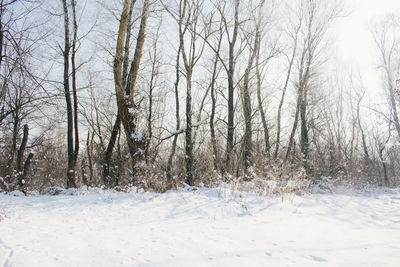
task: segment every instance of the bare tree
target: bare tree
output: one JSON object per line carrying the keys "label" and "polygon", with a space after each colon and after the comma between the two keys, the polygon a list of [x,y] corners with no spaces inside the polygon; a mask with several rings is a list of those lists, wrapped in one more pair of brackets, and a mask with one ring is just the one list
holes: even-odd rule
{"label": "bare tree", "polygon": [[[175,107],[176,129],[176,133],[179,132],[180,128],[180,111],[179,94],[180,72],[180,66],[181,46],[179,43],[179,47],[177,52],[175,70],[175,80],[174,85]],[[178,138],[178,134],[174,134],[173,140],[170,153],[168,158],[167,167],[166,173],[168,182],[170,188],[172,185],[172,168],[173,160],[176,150],[177,142]]]}
{"label": "bare tree", "polygon": [[129,9],[132,3],[128,0],[125,0],[119,26],[116,51],[114,62],[114,78],[118,111],[119,116],[124,127],[126,137],[128,144],[129,150],[133,163],[133,168],[134,176],[139,174],[142,170],[144,157],[143,153],[144,145],[144,137],[139,131],[137,125],[137,107],[135,101],[135,88],[144,44],[147,21],[149,14],[150,4],[150,0],[145,0],[142,11],[140,24],[134,56],[127,78],[126,88],[123,87],[124,83],[122,79],[122,66],[124,59],[124,44],[128,26],[128,17]]}
{"label": "bare tree", "polygon": [[341,7],[338,2],[328,3],[325,1],[305,0],[301,2],[301,11],[304,15],[300,16],[300,21],[303,21],[302,38],[301,48],[299,56],[298,69],[298,77],[295,83],[297,91],[297,102],[294,122],[289,140],[289,143],[286,155],[287,160],[293,144],[294,135],[296,131],[299,118],[300,120],[300,145],[302,156],[303,164],[307,172],[310,173],[310,167],[308,163],[309,145],[310,147],[309,138],[307,116],[308,98],[312,85],[312,78],[316,75],[321,64],[319,57],[320,56],[323,38],[327,30],[335,18],[337,18],[341,11]]}
{"label": "bare tree", "polygon": [[380,64],[379,66],[383,73],[385,84],[385,90],[388,96],[388,104],[393,113],[393,123],[400,139],[399,101],[400,102],[398,95],[400,86],[400,40],[398,37],[398,33],[400,29],[400,18],[393,16],[388,17],[379,25],[372,30],[373,37],[380,56]]}
{"label": "bare tree", "polygon": [[[1,132],[0,137],[1,157],[0,164],[3,165],[0,171],[0,176],[3,176],[2,182],[3,186],[11,190],[14,189],[16,178],[21,190],[25,191],[23,182],[28,174],[30,162],[34,154],[27,157],[28,162],[24,160],[24,154],[28,144],[28,124],[32,123],[40,111],[40,104],[43,100],[43,86],[42,79],[38,77],[35,71],[34,66],[35,59],[34,55],[36,46],[38,41],[45,36],[44,30],[38,34],[34,34],[40,25],[29,17],[34,11],[38,4],[36,1],[0,1],[0,128]],[[18,149],[18,143],[22,143]],[[25,163],[28,169],[24,169]]]}
{"label": "bare tree", "polygon": [[[179,21],[178,19],[179,35],[180,49],[185,69],[186,85],[186,118],[185,141],[186,180],[186,183],[190,185],[194,185],[193,160],[192,120],[192,79],[194,67],[198,62],[204,50],[204,42],[197,51],[196,42],[199,38],[198,32],[200,13],[201,15],[202,1],[200,0],[191,2],[191,3],[185,0],[181,0],[179,4]],[[185,46],[185,29],[188,29],[190,41],[189,50]]]}
{"label": "bare tree", "polygon": [[[118,133],[120,132],[121,120],[118,111],[113,125],[110,138],[104,155],[103,172],[103,180],[105,184],[111,184],[110,169],[112,155],[115,145],[117,141]],[[127,27],[128,27],[125,39],[124,52],[123,64],[122,69],[122,83],[123,88],[128,88],[126,87],[128,71],[131,40],[133,22],[132,16],[133,12],[133,8],[137,0],[132,0],[130,5],[129,10],[127,21]]]}
{"label": "bare tree", "polygon": [[300,29],[302,25],[301,19],[297,25],[293,27],[293,31],[289,30],[288,29],[288,33],[293,42],[292,54],[291,55],[288,59],[288,67],[286,75],[285,82],[282,89],[282,93],[279,104],[277,114],[277,124],[276,141],[274,155],[275,160],[278,156],[279,148],[280,144],[281,130],[281,117],[282,109],[286,93],[289,83],[291,76],[292,70],[296,55],[297,51],[298,41],[298,36]]}
{"label": "bare tree", "polygon": [[361,110],[361,103],[365,95],[366,90],[364,85],[362,81],[361,82],[361,91],[357,93],[356,98],[356,118],[357,124],[361,134],[362,145],[365,159],[368,161],[370,160],[366,138],[366,136],[364,128],[362,125],[360,110]]}
{"label": "bare tree", "polygon": [[217,41],[216,47],[214,50],[215,53],[210,84],[211,106],[211,110],[209,122],[210,128],[210,134],[213,151],[213,164],[214,170],[220,170],[219,159],[219,155],[217,147],[216,132],[215,127],[216,105],[217,101],[216,96],[216,81],[218,74],[218,66],[219,58],[221,47],[223,36],[223,25],[221,20],[219,27],[217,31],[218,35],[216,35]]}
{"label": "bare tree", "polygon": [[[64,63],[64,78],[63,82],[67,112],[67,138],[68,158],[67,181],[67,188],[73,187],[77,187],[75,176],[75,168],[78,156],[79,150],[78,114],[78,106],[76,82],[76,66],[75,62],[77,47],[76,48],[77,38],[77,30],[76,5],[74,0],[71,0],[71,4],[73,25],[73,39],[71,45],[70,36],[70,23],[69,6],[66,0],[62,0],[64,21],[64,47],[63,51]],[[73,104],[72,106],[70,83],[70,62],[71,60],[72,82],[72,88]]]}
{"label": "bare tree", "polygon": [[225,28],[226,36],[228,40],[229,49],[228,64],[227,74],[228,84],[228,114],[227,135],[227,139],[225,160],[225,164],[228,171],[229,171],[234,142],[234,91],[235,87],[234,83],[235,61],[235,47],[237,39],[239,26],[239,0],[235,0],[234,5],[234,22],[233,26],[232,33],[229,32],[229,26],[225,13],[224,15],[225,10],[219,9]]}
{"label": "bare tree", "polygon": [[[263,0],[258,7],[258,14],[255,20],[255,36],[253,42],[253,47],[250,49],[248,61],[244,74],[243,82],[243,86],[241,87],[242,97],[242,103],[243,111],[245,122],[244,145],[243,154],[243,161],[245,172],[252,165],[251,161],[252,149],[252,116],[251,97],[249,89],[250,78],[250,74],[253,68],[254,60],[256,60],[259,65],[258,59],[259,59],[258,55],[260,50],[261,36],[261,27],[262,9],[265,3],[265,0]],[[257,91],[259,92],[261,88],[261,83],[260,74],[258,71],[257,80],[259,86]],[[266,121],[263,108],[260,110],[263,122],[266,124]],[[258,93],[258,99],[260,104],[261,93]],[[268,136],[268,127],[266,126],[267,130],[266,132]],[[268,137],[266,140],[270,139]]]}
{"label": "bare tree", "polygon": [[153,126],[154,120],[153,109],[154,104],[155,90],[158,85],[159,74],[160,70],[160,57],[158,49],[158,45],[159,39],[161,22],[157,28],[153,42],[152,47],[152,51],[149,56],[151,61],[151,70],[150,79],[148,87],[149,87],[148,94],[148,103],[147,126],[147,141],[145,147],[145,159],[147,164],[149,162],[150,154],[149,156],[150,151],[151,141],[153,137]]}

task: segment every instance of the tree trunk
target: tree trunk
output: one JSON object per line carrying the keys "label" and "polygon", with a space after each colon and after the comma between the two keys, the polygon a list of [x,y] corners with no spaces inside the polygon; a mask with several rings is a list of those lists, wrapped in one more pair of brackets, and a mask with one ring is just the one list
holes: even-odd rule
{"label": "tree trunk", "polygon": [[29,129],[28,125],[25,124],[23,130],[23,136],[22,141],[20,147],[18,151],[16,168],[18,173],[18,174],[23,171],[24,159],[24,155],[28,140]]}
{"label": "tree trunk", "polygon": [[159,33],[159,28],[158,26],[157,32],[157,36],[153,43],[153,53],[154,53],[152,62],[152,66],[150,82],[149,89],[149,100],[148,107],[147,130],[148,134],[145,147],[145,158],[147,164],[149,160],[149,153],[151,142],[153,135],[153,97],[154,90],[156,86],[157,78],[159,70],[158,55],[157,45]]}
{"label": "tree trunk", "polygon": [[64,59],[64,79],[63,83],[66,103],[67,113],[67,148],[68,158],[67,181],[67,188],[76,187],[75,174],[75,158],[73,138],[73,112],[71,100],[71,96],[69,80],[69,63],[70,51],[69,24],[69,20],[68,9],[66,0],[62,0],[63,4],[64,16],[64,49],[63,53]]}
{"label": "tree trunk", "polygon": [[[218,59],[218,55],[216,55],[214,60],[212,76],[211,81],[211,111],[209,125],[210,123],[210,130],[211,140],[213,151],[213,164],[214,170],[218,170],[219,169],[218,164],[218,153],[216,140],[215,129],[214,121],[215,121],[216,104],[215,85],[217,73]],[[217,51],[219,52],[221,44],[222,38],[220,38],[219,41]]]}
{"label": "tree trunk", "polygon": [[105,154],[103,168],[103,182],[105,185],[112,186],[111,183],[110,171],[112,154],[113,150],[115,146],[121,123],[119,115],[117,113],[116,119],[114,123],[111,135]]}
{"label": "tree trunk", "polygon": [[88,130],[87,145],[87,152],[88,160],[89,174],[89,178],[86,185],[91,186],[93,186],[93,177],[94,179],[93,170],[93,159],[92,161],[93,145],[94,133],[93,133],[90,138],[90,133]]}
{"label": "tree trunk", "polygon": [[262,123],[264,132],[264,134],[265,150],[268,155],[270,154],[270,150],[271,148],[269,139],[270,139],[269,135],[269,131],[265,113],[262,101],[263,103],[261,96],[261,75],[259,67],[259,56],[257,56],[256,61],[256,69],[257,89],[257,96],[258,106],[260,113]]}
{"label": "tree trunk", "polygon": [[252,149],[252,114],[251,99],[249,89],[250,74],[253,67],[253,63],[255,58],[259,51],[260,39],[261,38],[259,30],[257,25],[256,30],[256,36],[254,40],[254,44],[253,48],[250,52],[248,63],[245,72],[244,76],[244,80],[242,90],[242,95],[243,111],[245,122],[244,148],[243,153],[243,160],[244,168],[245,172],[252,165],[251,161]]}
{"label": "tree trunk", "polygon": [[[121,122],[119,114],[117,112],[110,139],[105,153],[103,167],[103,182],[105,185],[112,186],[110,170],[112,154],[115,146],[117,137],[120,130]],[[136,0],[132,0],[129,10],[127,21],[128,29],[126,35],[125,41],[124,54],[122,74],[122,88],[126,88],[127,79],[129,63],[130,40],[131,34],[132,22],[132,18],[133,8]],[[128,94],[130,92],[125,92]],[[114,172],[113,176],[116,174]]]}
{"label": "tree trunk", "polygon": [[[177,55],[175,71],[176,77],[174,85],[175,99],[175,107],[176,127],[176,131],[180,131],[180,114],[179,93],[180,71],[180,61],[181,45],[179,45]],[[173,139],[171,150],[168,160],[166,173],[167,175],[167,180],[169,184],[168,187],[170,188],[172,185],[172,175],[171,171],[172,171],[173,158],[175,154],[177,143],[178,135],[176,134]]]}
{"label": "tree trunk", "polygon": [[294,42],[294,46],[292,54],[290,59],[285,81],[281,97],[278,108],[277,115],[277,126],[276,141],[274,154],[274,158],[276,159],[278,155],[280,143],[281,125],[281,113],[284,100],[289,82],[290,81],[291,73],[297,50],[298,31],[299,32],[301,24],[301,22],[295,32]]}
{"label": "tree trunk", "polygon": [[360,110],[360,106],[362,99],[364,95],[364,94],[358,99],[357,104],[357,120],[358,126],[360,130],[361,134],[362,143],[364,155],[366,161],[368,164],[369,159],[369,155],[366,141],[366,137],[361,122]]}
{"label": "tree trunk", "polygon": [[383,157],[383,153],[385,149],[385,145],[383,145],[379,150],[379,157],[382,165],[384,182],[384,186],[388,186],[389,185],[389,181],[387,173],[387,167]]}
{"label": "tree trunk", "polygon": [[17,151],[17,140],[19,129],[20,120],[19,117],[19,113],[16,109],[13,115],[13,126],[12,139],[11,150],[9,156],[9,158],[7,164],[7,171],[8,175],[12,176],[14,171],[14,162]]}
{"label": "tree trunk", "polygon": [[31,162],[34,155],[33,153],[29,153],[24,165],[23,171],[21,175],[19,177],[19,181],[20,191],[22,191],[25,195],[27,194],[26,187],[27,181],[26,181],[28,174],[29,176],[30,166]]}
{"label": "tree trunk", "polygon": [[309,140],[308,133],[307,121],[306,117],[307,113],[307,89],[303,87],[302,92],[302,96],[303,94],[302,100],[300,104],[300,111],[301,131],[301,138],[300,143],[303,160],[303,164],[308,174],[310,170],[308,163]]}
{"label": "tree trunk", "polygon": [[235,51],[235,45],[237,38],[239,23],[238,13],[239,11],[239,0],[235,0],[234,15],[235,19],[232,39],[229,43],[229,61],[227,77],[228,79],[228,122],[227,137],[226,154],[225,158],[227,159],[225,163],[227,171],[232,171],[231,165],[231,158],[233,150],[234,138],[234,81],[235,59],[234,53]]}
{"label": "tree trunk", "polygon": [[24,125],[22,142],[18,151],[17,160],[17,173],[19,189],[21,191],[26,195],[26,178],[28,174],[30,166],[31,160],[32,159],[34,154],[30,153],[24,163],[24,156],[28,140],[29,133],[29,129],[28,125]]}
{"label": "tree trunk", "polygon": [[77,26],[76,9],[75,0],[71,0],[71,4],[73,15],[73,33],[72,48],[71,59],[72,81],[73,104],[74,122],[74,158],[74,167],[76,164],[79,152],[79,138],[78,115],[78,102],[76,82],[76,62],[75,64],[77,47],[76,46],[77,40],[78,24]]}
{"label": "tree trunk", "polygon": [[186,106],[186,120],[185,143],[185,151],[186,173],[186,183],[191,186],[195,185],[194,184],[193,163],[193,152],[192,129],[192,103],[191,105],[192,100],[191,91],[192,83],[191,78],[192,80],[192,75],[190,71],[186,74],[187,81],[187,85]]}
{"label": "tree trunk", "polygon": [[297,129],[298,123],[299,113],[301,102],[301,95],[299,91],[297,99],[296,110],[293,125],[292,130],[290,135],[287,149],[284,161],[286,162],[289,157],[294,141],[294,137]]}
{"label": "tree trunk", "polygon": [[[147,19],[149,14],[150,2],[149,0],[144,1],[140,25],[135,51],[134,58],[131,65],[125,90],[123,88],[122,73],[123,52],[125,36],[127,33],[127,23],[128,11],[130,7],[130,2],[125,0],[118,33],[116,53],[114,63],[114,77],[116,92],[116,96],[119,116],[124,127],[124,128],[133,165],[133,173],[134,177],[141,173],[143,166],[144,154],[143,156],[144,143],[143,136],[138,132],[136,114],[136,106],[134,100],[134,91],[144,44]],[[128,96],[125,92],[129,92]]]}

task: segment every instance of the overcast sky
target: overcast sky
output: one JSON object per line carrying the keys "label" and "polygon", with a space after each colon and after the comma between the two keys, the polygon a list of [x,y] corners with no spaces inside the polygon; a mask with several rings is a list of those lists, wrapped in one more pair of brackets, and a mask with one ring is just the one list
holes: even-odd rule
{"label": "overcast sky", "polygon": [[375,94],[382,94],[380,88],[381,84],[376,66],[379,60],[376,56],[376,50],[369,29],[373,20],[377,20],[387,14],[391,13],[400,14],[400,0],[345,0],[347,12],[350,14],[344,18],[337,21],[336,29],[337,35],[337,42],[338,55],[341,61],[349,67],[358,68],[363,76],[369,95],[369,99],[375,99]]}

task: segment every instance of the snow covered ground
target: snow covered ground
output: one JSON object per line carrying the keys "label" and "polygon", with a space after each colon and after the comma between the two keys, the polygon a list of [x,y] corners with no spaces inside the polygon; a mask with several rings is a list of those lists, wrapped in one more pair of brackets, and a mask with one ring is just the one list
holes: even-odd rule
{"label": "snow covered ground", "polygon": [[298,196],[293,195],[260,197],[254,194],[236,192],[233,196],[229,189],[220,188],[183,192],[172,191],[164,194],[144,193],[125,193],[95,189],[74,191],[74,195],[63,194],[55,196],[16,196],[0,194],[0,266],[210,266],[400,266],[400,190],[374,191],[354,194],[317,194]]}

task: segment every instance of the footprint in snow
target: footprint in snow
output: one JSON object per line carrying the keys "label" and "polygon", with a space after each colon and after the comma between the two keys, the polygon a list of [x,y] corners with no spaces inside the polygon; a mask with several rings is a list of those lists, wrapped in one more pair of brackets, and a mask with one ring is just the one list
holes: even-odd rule
{"label": "footprint in snow", "polygon": [[264,253],[268,256],[272,256],[272,254],[268,252],[266,252]]}
{"label": "footprint in snow", "polygon": [[319,257],[311,255],[310,256],[314,261],[319,262],[323,262],[328,261],[326,259]]}

